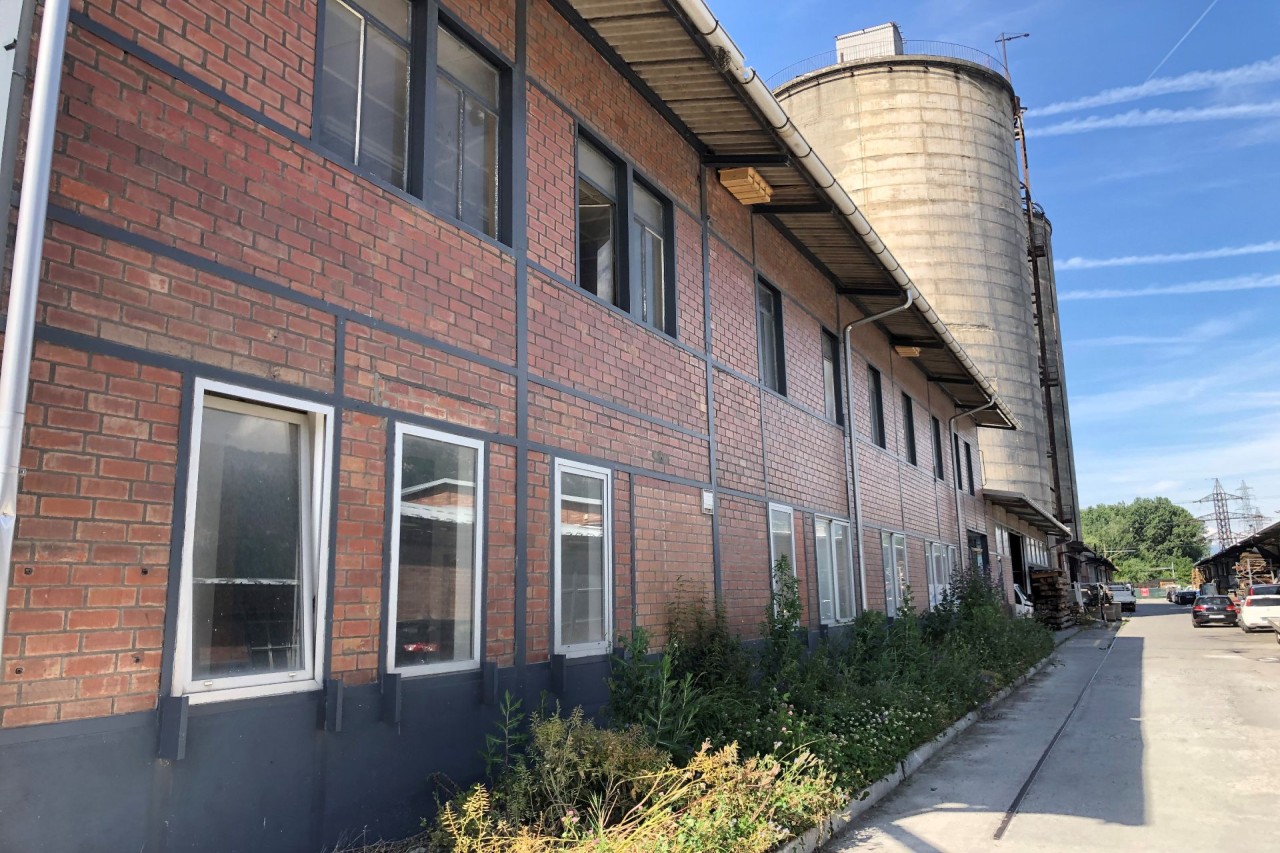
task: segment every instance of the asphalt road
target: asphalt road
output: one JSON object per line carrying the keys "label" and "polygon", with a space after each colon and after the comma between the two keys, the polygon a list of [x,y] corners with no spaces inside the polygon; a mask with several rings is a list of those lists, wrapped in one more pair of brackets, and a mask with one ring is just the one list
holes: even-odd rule
{"label": "asphalt road", "polygon": [[[1137,613],[1118,630],[1084,630],[1058,648],[1058,665],[1052,665],[940,753],[884,801],[822,849],[826,851],[1079,851],[1280,851],[1280,649],[1274,633],[1246,635],[1234,627],[1192,628],[1188,606],[1141,601]],[[1012,817],[1009,812],[1020,792],[1024,795]]]}

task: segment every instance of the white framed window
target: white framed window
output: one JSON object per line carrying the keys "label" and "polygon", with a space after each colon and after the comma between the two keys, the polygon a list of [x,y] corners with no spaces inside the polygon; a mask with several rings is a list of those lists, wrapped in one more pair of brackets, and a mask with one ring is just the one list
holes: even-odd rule
{"label": "white framed window", "polygon": [[558,459],[555,464],[554,504],[555,570],[554,611],[556,653],[577,656],[606,652],[611,648],[613,575],[611,509],[611,472],[604,468]]}
{"label": "white framed window", "polygon": [[173,693],[196,703],[298,692],[321,688],[326,597],[333,408],[202,379],[196,379],[180,587]]}
{"label": "white framed window", "polygon": [[416,675],[478,668],[480,656],[481,603],[483,586],[482,551],[484,523],[484,442],[399,423],[395,432],[394,506],[391,516],[391,550],[386,657],[387,671]]}
{"label": "white framed window", "polygon": [[949,587],[954,573],[957,567],[958,551],[956,547],[938,543],[926,543],[926,547],[929,605],[930,609],[937,606],[942,600],[944,594]]}
{"label": "white framed window", "polygon": [[818,516],[815,520],[815,549],[818,572],[819,610],[821,622],[828,624],[851,620],[854,616],[854,591],[849,523]]}
{"label": "white framed window", "polygon": [[794,544],[794,511],[789,507],[772,503],[768,505],[770,537],[770,581],[772,586],[773,578],[773,568],[781,557],[785,555],[791,568],[793,574],[797,574]]}
{"label": "white framed window", "polygon": [[902,588],[908,572],[905,534],[881,531],[882,563],[884,574],[885,602],[885,612],[891,617],[896,616],[902,604]]}

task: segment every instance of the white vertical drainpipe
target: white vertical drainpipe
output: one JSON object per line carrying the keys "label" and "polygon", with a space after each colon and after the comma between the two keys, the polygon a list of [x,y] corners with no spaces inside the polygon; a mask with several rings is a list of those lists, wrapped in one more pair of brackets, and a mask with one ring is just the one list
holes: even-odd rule
{"label": "white vertical drainpipe", "polygon": [[905,302],[878,314],[873,314],[845,325],[841,335],[845,359],[846,370],[848,439],[851,462],[853,509],[861,592],[862,611],[866,612],[869,608],[867,597],[867,578],[864,541],[863,516],[861,505],[860,477],[858,472],[856,422],[854,418],[853,395],[853,348],[851,334],[854,328],[872,323],[890,315],[906,310],[913,304],[916,292],[914,288],[907,290]]}
{"label": "white vertical drainpipe", "polygon": [[[0,462],[0,617],[5,617],[12,566],[12,554],[17,518],[17,503],[23,430],[27,401],[51,167],[53,138],[57,115],[69,6],[69,0],[47,0],[44,9],[28,132],[2,361],[0,365],[0,450],[4,455]],[[2,650],[6,618],[0,618],[0,646]]]}
{"label": "white vertical drainpipe", "polygon": [[957,445],[955,437],[955,423],[959,418],[972,415],[990,408],[995,405],[997,398],[993,396],[983,405],[967,410],[958,412],[948,418],[948,434],[952,439],[951,446],[953,458],[957,467],[955,489],[955,508],[957,521],[959,553],[963,555],[967,548],[967,538],[961,512],[961,491],[959,487],[959,480],[960,472],[958,467],[961,463],[956,451]]}

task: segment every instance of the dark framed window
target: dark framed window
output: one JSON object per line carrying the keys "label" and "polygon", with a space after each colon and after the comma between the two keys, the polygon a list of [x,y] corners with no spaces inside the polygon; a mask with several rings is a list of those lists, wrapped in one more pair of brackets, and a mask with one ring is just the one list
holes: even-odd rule
{"label": "dark framed window", "polygon": [[673,336],[675,332],[674,244],[670,202],[634,175],[627,165],[606,152],[603,147],[579,135],[577,151],[578,282],[583,289],[631,314],[636,320]]}
{"label": "dark framed window", "polygon": [[323,34],[313,130],[314,141],[360,169],[426,201],[434,209],[489,236],[501,238],[502,181],[500,155],[509,101],[509,75],[506,69],[480,46],[470,43],[442,22],[436,4],[406,0],[323,0]]}
{"label": "dark framed window", "polygon": [[824,330],[822,334],[822,361],[825,415],[838,424],[843,425],[844,421],[841,395],[839,346],[836,336]]}
{"label": "dark framed window", "polygon": [[968,491],[970,495],[975,495],[975,485],[972,452],[972,447],[968,442],[964,442],[964,450],[966,473],[968,484]]}
{"label": "dark framed window", "polygon": [[941,425],[937,417],[931,417],[934,472],[937,479],[945,482],[945,471]]}
{"label": "dark framed window", "polygon": [[958,435],[952,433],[955,477],[955,484],[957,489],[963,491],[964,489],[964,482],[963,471],[961,464],[960,441]]}
{"label": "dark framed window", "polygon": [[762,281],[758,281],[756,290],[757,296],[757,325],[759,345],[759,365],[761,380],[767,387],[781,394],[786,394],[781,297],[779,291]]}
{"label": "dark framed window", "polygon": [[868,365],[868,390],[869,406],[868,411],[870,419],[871,438],[874,443],[882,448],[886,447],[886,439],[882,383],[881,374],[875,367]]}
{"label": "dark framed window", "polygon": [[914,409],[912,399],[904,392],[902,398],[904,439],[906,460],[912,465],[918,465],[916,442],[916,436],[914,420]]}

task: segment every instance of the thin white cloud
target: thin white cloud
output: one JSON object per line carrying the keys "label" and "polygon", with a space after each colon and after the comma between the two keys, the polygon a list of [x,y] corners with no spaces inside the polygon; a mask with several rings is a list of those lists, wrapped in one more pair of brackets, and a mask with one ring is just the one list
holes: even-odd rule
{"label": "thin white cloud", "polygon": [[1165,126],[1198,122],[1280,117],[1280,100],[1260,103],[1252,103],[1173,110],[1166,109],[1132,110],[1115,116],[1092,116],[1070,120],[1038,129],[1033,129],[1033,136],[1046,137],[1079,134],[1109,129]]}
{"label": "thin white cloud", "polygon": [[1201,91],[1236,86],[1262,84],[1280,80],[1280,55],[1269,59],[1234,68],[1215,71],[1196,71],[1173,77],[1152,79],[1140,85],[1113,88],[1093,95],[1059,102],[1028,110],[1026,114],[1028,118],[1036,118],[1080,110],[1131,102],[1161,95]]}
{"label": "thin white cloud", "polygon": [[1173,263],[1215,259],[1276,252],[1280,252],[1280,240],[1248,245],[1225,247],[1192,252],[1125,256],[1110,258],[1095,258],[1073,257],[1054,264],[1055,271],[1087,269]]}
{"label": "thin white cloud", "polygon": [[1186,346],[1210,342],[1228,335],[1240,332],[1247,323],[1251,315],[1246,313],[1228,317],[1213,318],[1195,325],[1175,335],[1155,336],[1125,335],[1100,338],[1084,339],[1073,342],[1077,346],[1156,346],[1163,345]]}
{"label": "thin white cloud", "polygon": [[1158,285],[1127,289],[1060,290],[1058,294],[1059,301],[1108,299],[1224,292],[1280,288],[1280,275],[1253,275],[1226,279],[1199,281],[1172,285]]}

